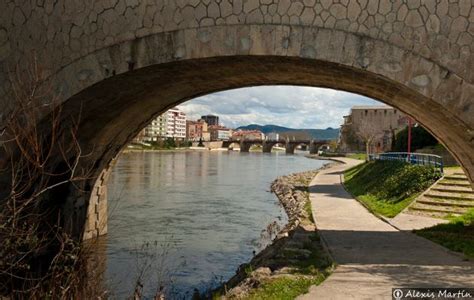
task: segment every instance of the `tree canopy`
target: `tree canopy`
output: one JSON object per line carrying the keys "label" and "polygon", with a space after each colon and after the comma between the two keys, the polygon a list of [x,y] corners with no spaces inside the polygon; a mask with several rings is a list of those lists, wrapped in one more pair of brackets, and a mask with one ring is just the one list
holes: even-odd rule
{"label": "tree canopy", "polygon": [[[411,151],[415,151],[425,147],[437,145],[438,143],[437,139],[428,132],[427,130],[420,126],[412,127],[411,137]],[[395,139],[393,143],[393,147],[392,151],[401,152],[406,152],[408,147],[408,127],[396,134]]]}

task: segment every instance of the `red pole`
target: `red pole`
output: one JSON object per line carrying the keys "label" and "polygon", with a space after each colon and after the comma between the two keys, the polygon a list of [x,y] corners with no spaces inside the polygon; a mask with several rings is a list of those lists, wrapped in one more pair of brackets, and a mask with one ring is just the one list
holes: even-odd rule
{"label": "red pole", "polygon": [[407,149],[408,155],[408,160],[410,163],[411,146],[411,134],[412,120],[409,116],[408,118],[408,145]]}

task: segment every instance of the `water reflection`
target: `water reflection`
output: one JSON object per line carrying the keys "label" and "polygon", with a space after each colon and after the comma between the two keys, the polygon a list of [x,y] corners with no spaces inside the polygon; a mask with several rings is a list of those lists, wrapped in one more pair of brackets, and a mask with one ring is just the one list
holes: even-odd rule
{"label": "water reflection", "polygon": [[[117,163],[109,182],[109,213],[106,278],[108,284],[118,298],[123,298],[132,294],[136,280],[144,264],[149,264],[147,276],[143,276],[144,294],[152,297],[160,286],[158,272],[165,273],[167,294],[173,293],[174,298],[191,297],[194,287],[203,290],[233,275],[239,265],[249,260],[258,243],[262,229],[275,220],[286,223],[286,217],[273,194],[269,194],[270,183],[278,176],[322,167],[324,162],[305,158],[301,155],[222,152],[193,152],[135,153],[124,154]],[[150,263],[146,261],[152,255],[157,261]]]}

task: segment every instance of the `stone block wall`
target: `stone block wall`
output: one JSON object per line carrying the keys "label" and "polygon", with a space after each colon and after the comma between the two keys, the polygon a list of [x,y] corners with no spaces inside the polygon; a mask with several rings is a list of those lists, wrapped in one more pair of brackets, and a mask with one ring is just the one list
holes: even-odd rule
{"label": "stone block wall", "polygon": [[83,237],[84,240],[90,239],[98,236],[105,235],[107,232],[108,213],[107,198],[107,184],[110,174],[112,170],[112,166],[108,168],[103,170],[99,176],[94,186],[90,196]]}

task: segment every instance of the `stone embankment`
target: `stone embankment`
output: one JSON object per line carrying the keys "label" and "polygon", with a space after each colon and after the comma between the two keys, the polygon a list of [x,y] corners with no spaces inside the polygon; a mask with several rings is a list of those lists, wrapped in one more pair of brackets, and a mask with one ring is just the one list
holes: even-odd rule
{"label": "stone embankment", "polygon": [[296,281],[303,280],[315,284],[324,279],[328,274],[332,264],[321,244],[313,221],[309,199],[308,186],[318,171],[307,171],[277,178],[271,185],[272,192],[276,194],[281,204],[284,208],[288,216],[288,223],[279,231],[271,244],[253,258],[250,263],[241,265],[234,276],[225,284],[221,291],[224,295],[220,299],[244,299],[255,293],[260,287],[270,284],[275,280],[283,278]]}
{"label": "stone embankment", "polygon": [[288,217],[288,222],[279,234],[278,236],[286,236],[303,222],[307,226],[311,226],[313,225],[311,209],[308,196],[308,186],[310,182],[316,175],[318,171],[308,171],[310,172],[305,172],[293,174],[287,176],[279,177],[272,183],[271,190],[278,198],[282,206],[283,206]]}

